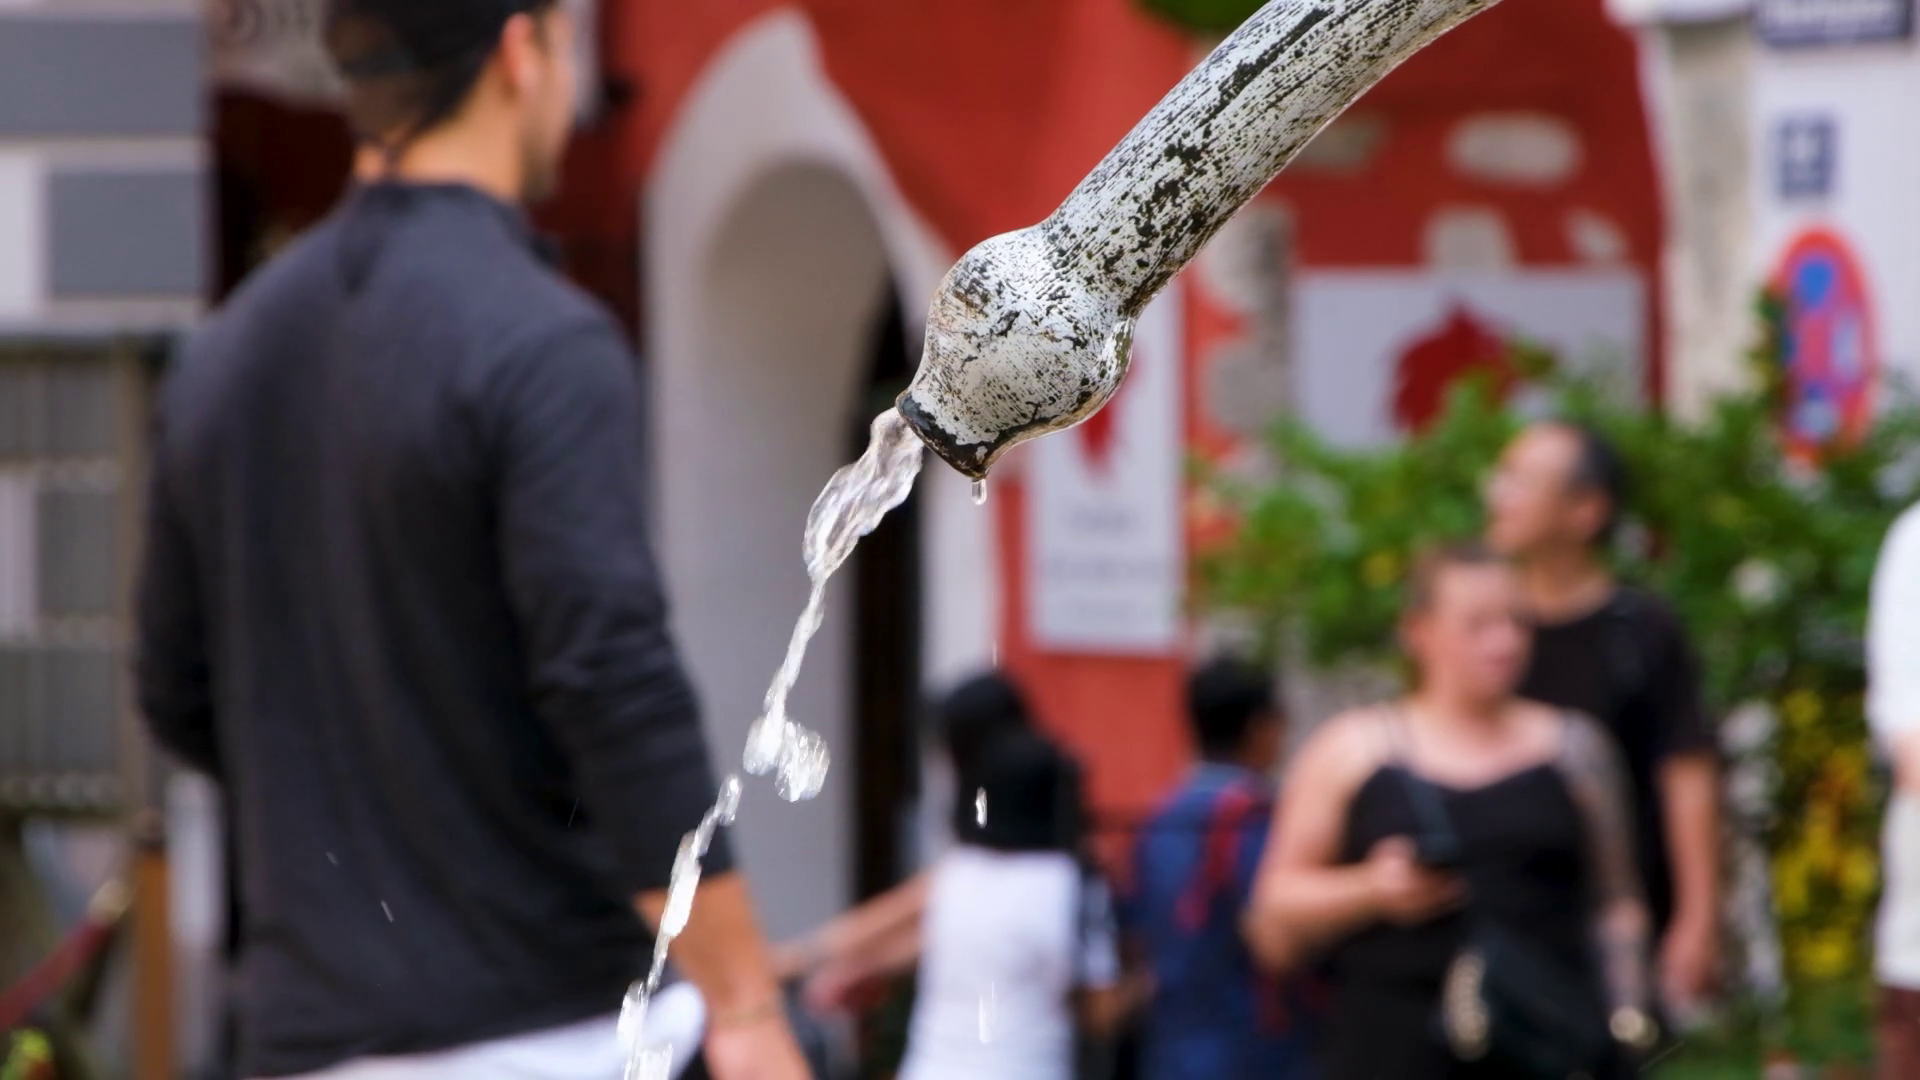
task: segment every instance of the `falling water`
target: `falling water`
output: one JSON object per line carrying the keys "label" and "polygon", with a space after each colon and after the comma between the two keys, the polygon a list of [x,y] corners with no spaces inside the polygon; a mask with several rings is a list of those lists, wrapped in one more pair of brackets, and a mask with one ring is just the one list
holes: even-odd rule
{"label": "falling water", "polygon": [[971,495],[973,503],[977,506],[984,505],[988,497],[987,481],[983,478],[974,479],[971,485]]}
{"label": "falling water", "polygon": [[976,825],[981,828],[986,827],[988,815],[988,799],[984,788],[978,788],[975,795],[974,808]]}
{"label": "falling water", "polygon": [[[787,717],[787,699],[799,676],[807,645],[823,621],[826,584],[865,535],[908,496],[922,464],[922,444],[896,410],[889,409],[871,422],[869,447],[856,462],[837,470],[815,501],[806,522],[803,553],[811,586],[808,601],[792,633],[785,656],[765,696],[762,711],[749,730],[741,768],[750,775],[776,774],[776,792],[790,803],[811,799],[821,791],[830,765],[830,753],[822,736]],[[648,1006],[662,979],[671,942],[686,926],[701,873],[701,863],[718,828],[731,826],[737,815],[742,784],[738,775],[727,776],[714,806],[682,841],[671,872],[667,903],[660,921],[652,964],[647,977],[628,989],[618,1026],[628,1057],[624,1080],[665,1080],[671,1067],[672,1047],[647,1046],[642,1033]]]}

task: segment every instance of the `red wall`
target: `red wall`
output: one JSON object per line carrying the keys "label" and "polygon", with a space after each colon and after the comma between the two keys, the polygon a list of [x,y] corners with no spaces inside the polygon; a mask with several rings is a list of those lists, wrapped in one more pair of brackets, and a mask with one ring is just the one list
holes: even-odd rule
{"label": "red wall", "polygon": [[[1406,64],[1357,107],[1387,119],[1389,135],[1377,159],[1355,176],[1288,174],[1269,192],[1294,209],[1300,258],[1306,266],[1417,265],[1422,227],[1435,206],[1455,202],[1496,205],[1507,217],[1527,266],[1573,262],[1562,225],[1567,209],[1586,206],[1617,222],[1630,240],[1631,258],[1654,283],[1660,234],[1658,195],[1631,40],[1604,20],[1601,0],[1509,0]],[[805,0],[787,6],[804,11],[817,30],[826,67],[871,130],[904,193],[954,250],[1042,218],[1196,59],[1191,43],[1120,0]],[[1082,752],[1091,767],[1093,795],[1107,809],[1143,808],[1178,776],[1190,754],[1180,714],[1181,659],[1146,661],[1043,653],[1028,641],[1024,620],[1023,493],[1015,476],[994,485],[993,503],[1005,575],[1000,644],[1004,663],[1026,683],[1048,724]],[[639,96],[578,153],[569,231],[614,247],[637,233],[636,203],[653,151],[708,57],[747,21],[779,6],[765,0],[634,0],[607,6],[607,70],[634,83]],[[1489,108],[1553,113],[1577,127],[1588,149],[1579,174],[1558,189],[1518,191],[1454,175],[1444,165],[1443,143],[1453,122]],[[1202,299],[1194,305],[1195,367],[1209,344],[1245,331]],[[1203,447],[1222,445],[1198,409],[1188,412],[1192,433]]]}

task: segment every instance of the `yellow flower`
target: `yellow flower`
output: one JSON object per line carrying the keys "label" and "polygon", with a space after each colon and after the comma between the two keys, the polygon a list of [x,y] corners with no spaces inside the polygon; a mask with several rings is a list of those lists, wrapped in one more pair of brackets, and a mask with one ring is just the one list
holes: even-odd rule
{"label": "yellow flower", "polygon": [[1371,554],[1364,560],[1361,570],[1362,581],[1370,588],[1377,589],[1386,588],[1398,580],[1401,572],[1401,560],[1396,553],[1389,551],[1379,551]]}
{"label": "yellow flower", "polygon": [[1843,886],[1849,898],[1860,900],[1872,897],[1879,884],[1877,860],[1872,851],[1864,848],[1856,848],[1847,854],[1842,871]]}
{"label": "yellow flower", "polygon": [[1776,859],[1773,870],[1776,909],[1781,918],[1791,919],[1804,914],[1808,910],[1810,901],[1810,873],[1803,856],[1793,852],[1784,852]]}
{"label": "yellow flower", "polygon": [[1819,697],[1811,691],[1802,689],[1789,694],[1782,705],[1782,711],[1790,727],[1798,729],[1805,729],[1813,726],[1822,718],[1823,706]]}
{"label": "yellow flower", "polygon": [[1840,930],[1827,929],[1810,935],[1800,942],[1797,951],[1798,967],[1811,978],[1832,978],[1846,973],[1852,965],[1854,949],[1850,936]]}
{"label": "yellow flower", "polygon": [[1835,799],[1847,803],[1852,803],[1866,786],[1869,766],[1865,748],[1861,744],[1838,747],[1833,751],[1824,769],[1825,778]]}

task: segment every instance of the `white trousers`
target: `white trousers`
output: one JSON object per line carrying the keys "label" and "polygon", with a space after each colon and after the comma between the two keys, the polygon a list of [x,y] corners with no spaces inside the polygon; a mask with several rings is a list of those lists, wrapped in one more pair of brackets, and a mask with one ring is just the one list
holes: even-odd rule
{"label": "white trousers", "polygon": [[[434,1053],[358,1059],[314,1073],[280,1080],[623,1080],[626,1062],[613,1016]],[[650,1008],[646,1026],[647,1045],[671,1044],[673,1051],[673,1076],[681,1074],[699,1048],[704,1031],[705,1011],[701,995],[688,983],[665,988]]]}
{"label": "white trousers", "polygon": [[1882,842],[1883,893],[1876,928],[1876,969],[1882,985],[1920,991],[1920,797],[1897,789],[1890,800],[1883,827]]}

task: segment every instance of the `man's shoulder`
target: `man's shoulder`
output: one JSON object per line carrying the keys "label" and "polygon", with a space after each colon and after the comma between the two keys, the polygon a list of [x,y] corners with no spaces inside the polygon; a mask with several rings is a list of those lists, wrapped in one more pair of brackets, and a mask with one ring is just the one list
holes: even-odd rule
{"label": "man's shoulder", "polygon": [[284,342],[313,342],[320,339],[314,328],[325,326],[337,312],[327,301],[329,254],[333,240],[330,218],[295,239],[284,250],[246,276],[226,299],[194,328],[168,366],[160,392],[160,407],[176,427],[213,408],[229,383],[257,365],[279,362],[285,358]]}
{"label": "man's shoulder", "polygon": [[1200,845],[1210,832],[1222,827],[1242,829],[1265,825],[1272,811],[1274,800],[1274,790],[1252,778],[1237,778],[1224,782],[1197,776],[1185,781],[1157,805],[1146,821],[1146,835],[1150,837],[1177,838],[1185,845]]}

